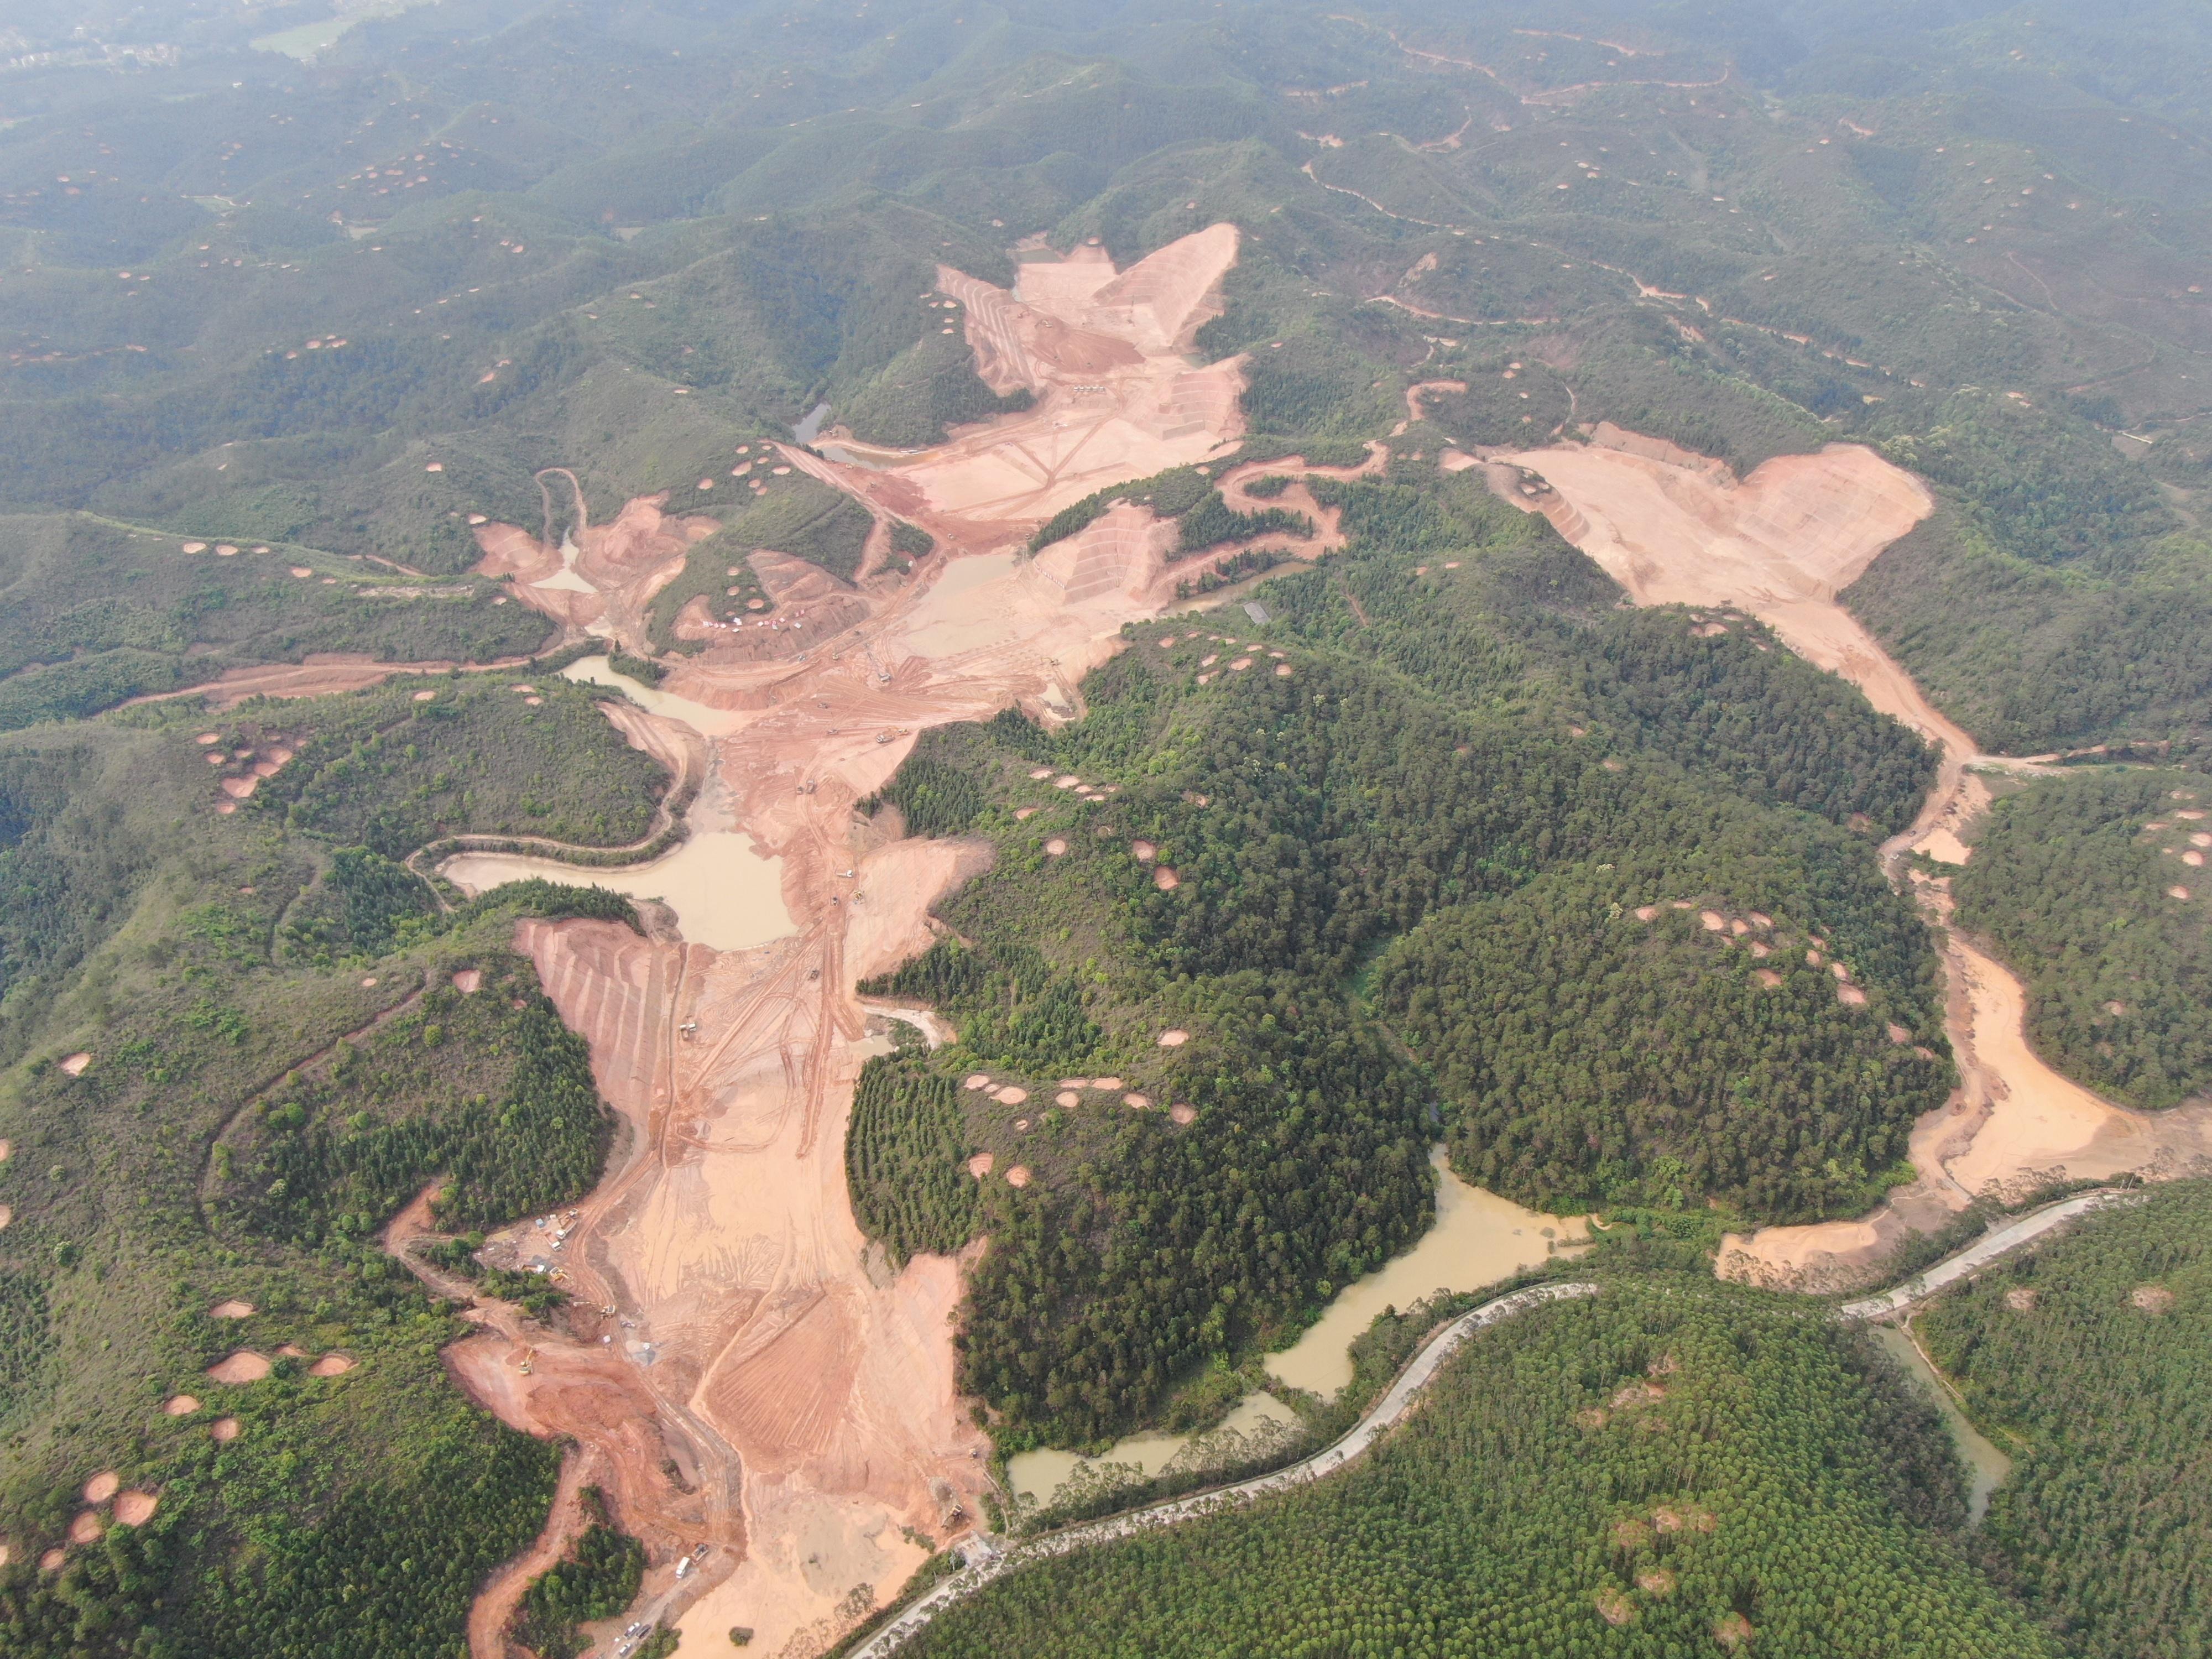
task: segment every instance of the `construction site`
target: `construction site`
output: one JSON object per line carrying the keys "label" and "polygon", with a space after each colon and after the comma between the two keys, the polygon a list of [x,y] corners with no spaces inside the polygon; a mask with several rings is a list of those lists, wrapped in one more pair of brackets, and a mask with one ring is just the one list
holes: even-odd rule
{"label": "construction site", "polygon": [[[625,1127],[605,1181],[574,1212],[525,1222],[491,1240],[485,1259],[556,1275],[575,1304],[566,1335],[494,1311],[447,1361],[470,1394],[518,1428],[573,1438],[585,1479],[604,1485],[653,1556],[643,1604],[714,1638],[738,1626],[768,1654],[814,1655],[896,1592],[922,1559],[981,1519],[990,1449],[956,1387],[952,1337],[963,1264],[922,1255],[896,1273],[851,1218],[842,1138],[859,1068],[890,1043],[853,987],[927,948],[930,906],[988,855],[966,844],[884,839],[853,810],[892,776],[924,728],[1020,708],[1048,725],[1079,718],[1082,678],[1120,647],[1121,628],[1175,605],[1176,584],[1231,550],[1176,559],[1176,526],[1140,505],[1112,506],[1081,532],[1028,556],[1024,543],[1055,511],[1104,487],[1233,452],[1240,437],[1238,361],[1193,367],[1191,336],[1214,310],[1237,233],[1217,224],[1118,272],[1096,246],[1054,259],[1028,248],[1012,294],[943,270],[944,304],[958,306],[985,381],[1034,393],[1031,408],[911,455],[780,445],[776,462],[850,495],[878,520],[852,583],[767,549],[751,556],[777,599],[777,626],[720,631],[623,716],[658,752],[712,751],[682,848],[659,866],[605,872],[659,920],[648,939],[607,922],[524,923],[516,937],[568,1023],[589,1040],[598,1083]],[[605,529],[589,526],[579,495],[561,542],[511,524],[476,526],[485,574],[511,575],[517,594],[583,638],[643,651],[647,606],[714,523],[635,500]],[[1262,470],[1286,475],[1316,534],[1276,539],[1299,557],[1341,544],[1334,514],[1311,502],[1295,459],[1223,469],[1217,481],[1232,507]],[[464,853],[443,867],[469,888],[565,868],[548,861]],[[489,1659],[528,1572],[511,1570],[485,1591],[471,1638]],[[884,556],[891,523],[927,530],[937,548],[908,575]],[[578,1511],[561,1504],[534,1557],[556,1558]]]}

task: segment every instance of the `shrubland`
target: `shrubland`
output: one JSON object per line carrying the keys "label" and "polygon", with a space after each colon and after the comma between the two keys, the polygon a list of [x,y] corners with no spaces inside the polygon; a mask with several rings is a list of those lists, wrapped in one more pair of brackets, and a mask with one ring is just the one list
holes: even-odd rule
{"label": "shrubland", "polygon": [[89,714],[134,696],[167,692],[211,681],[228,668],[301,660],[314,652],[359,652],[386,661],[484,661],[537,653],[548,642],[547,623],[486,582],[411,583],[382,570],[280,544],[231,549],[225,557],[208,541],[186,554],[184,541],[76,514],[0,520],[0,729]]}
{"label": "shrubland", "polygon": [[[372,853],[289,823],[285,805],[223,817],[191,710],[164,705],[7,738],[7,880],[29,907],[9,906],[0,1200],[8,1206],[0,1417],[12,1454],[0,1491],[0,1531],[11,1547],[0,1603],[9,1651],[35,1655],[348,1651],[398,1656],[454,1651],[477,1580],[537,1532],[550,1499],[558,1450],[506,1430],[452,1389],[436,1352],[467,1328],[377,1246],[382,1223],[433,1178],[453,1225],[483,1224],[579,1196],[595,1180],[612,1131],[580,1040],[565,1031],[508,941],[519,913],[617,914],[620,900],[538,884],[443,914],[419,881]],[[35,1565],[72,1519],[76,1488],[102,1468],[160,1496],[153,1519],[72,1551],[58,1573]],[[274,708],[287,730],[374,728],[358,711],[434,708],[390,691]],[[237,1347],[276,1357],[269,1379],[226,1386],[203,1373]],[[325,902],[336,924],[305,951],[288,925]],[[353,1359],[343,1375],[314,1376],[279,1347]],[[209,1310],[234,1297],[257,1311],[234,1322]],[[609,805],[631,807],[618,769],[605,780]],[[217,723],[236,738],[258,710]]]}

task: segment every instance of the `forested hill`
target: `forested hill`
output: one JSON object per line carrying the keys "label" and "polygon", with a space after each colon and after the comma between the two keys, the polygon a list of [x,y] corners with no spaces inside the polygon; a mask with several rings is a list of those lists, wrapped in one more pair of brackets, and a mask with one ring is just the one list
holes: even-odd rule
{"label": "forested hill", "polygon": [[[1433,1215],[1432,1147],[1510,1198],[1612,1216],[1620,1290],[1487,1348],[1363,1483],[1215,1528],[1204,1550],[1070,1563],[934,1636],[952,1649],[1200,1650],[2034,1654],[2184,1628],[2190,1565],[2118,1538],[2084,1483],[2151,1492],[2186,1445],[2077,1443],[2023,1490],[2002,1556],[1960,1541],[1952,1474],[1876,1362],[1784,1304],[1673,1278],[1723,1226],[1861,1214],[1905,1171],[1908,1129],[1951,1085],[1929,942],[1875,861],[1935,775],[1924,745],[1729,611],[1630,610],[1548,526],[1489,496],[1474,448],[1577,442],[1610,420],[1733,468],[1858,441],[1925,478],[1939,505],[1844,600],[1985,748],[2156,755],[2165,772],[2047,781],[1999,809],[1958,890],[1962,916],[2030,977],[2037,1040],[2080,1078],[2149,1106],[2204,1087],[2193,805],[2212,720],[2211,372],[2212,40],[2201,5],[1662,8],[1643,0],[1415,0],[1356,15],[1313,0],[995,0],[205,4],[200,0],[17,0],[0,22],[0,1652],[45,1659],[459,1656],[474,1591],[544,1522],[559,1454],[468,1406],[437,1360],[465,1328],[374,1242],[400,1206],[438,1180],[436,1260],[468,1273],[472,1231],[587,1191],[611,1142],[583,1050],[509,945],[520,912],[629,919],[623,901],[544,885],[454,907],[404,862],[428,841],[471,830],[617,848],[656,833],[670,781],[573,685],[460,672],[552,644],[510,585],[475,574],[483,522],[573,532],[577,507],[534,475],[566,467],[596,526],[637,496],[719,521],[646,619],[659,650],[694,599],[750,603],[763,547],[854,575],[867,515],[811,481],[733,501],[730,462],[823,405],[860,441],[915,447],[1003,410],[935,295],[939,266],[1009,285],[1030,256],[1095,246],[1121,266],[1217,223],[1239,240],[1196,353],[1242,374],[1243,459],[1379,467],[1311,487],[1346,544],[1200,617],[1134,632],[1061,729],[1006,716],[926,736],[871,809],[873,830],[982,838],[996,864],[943,905],[943,941],[868,988],[944,1011],[957,1044],[874,1058],[846,1139],[854,1212],[891,1259],[974,1244],[959,1364],[1000,1451],[1216,1422],[1340,1289],[1419,1239]],[[373,692],[207,710],[210,679],[333,652],[423,665]],[[591,1532],[525,1607],[546,1648],[635,1585],[635,1552]],[[1132,482],[1196,539],[1302,523],[1286,506],[1237,514],[1196,466]],[[2151,1340],[2082,1296],[2081,1346]],[[240,1348],[270,1366],[249,1389],[208,1375]],[[110,1471],[150,1516],[83,1494]],[[555,1286],[496,1282],[557,1319]],[[2001,1353],[1977,1398],[2010,1400]]]}
{"label": "forested hill", "polygon": [[1442,1372],[1408,1425],[1349,1472],[1170,1533],[1155,1531],[1024,1570],[939,1617],[912,1650],[936,1658],[1052,1651],[1071,1655],[1444,1655],[1518,1659],[1742,1651],[1875,1659],[1906,1653],[1954,1659],[2052,1659],[2065,1650],[1969,1563],[1956,1529],[1963,1510],[1955,1457],[1929,1408],[1909,1399],[1865,1345],[1779,1305],[1711,1282],[1607,1283],[1597,1297],[1529,1311],[1481,1335]]}
{"label": "forested hill", "polygon": [[[862,989],[935,1005],[961,1033],[956,1048],[881,1065],[862,1090],[849,1148],[856,1213],[896,1251],[947,1248],[988,1231],[962,1337],[965,1383],[1003,1415],[1002,1443],[1087,1441],[1164,1411],[1195,1375],[1283,1340],[1338,1288],[1411,1241],[1430,1214],[1425,1146],[1441,1133],[1467,1177],[1532,1205],[1637,1206],[1792,1221],[1863,1210],[1903,1164],[1909,1125],[1949,1090],[1932,954],[1918,920],[1876,867],[1881,830],[1911,819],[1933,763],[1918,740],[1736,618],[1722,632],[1677,610],[1631,618],[1584,603],[1609,585],[1547,526],[1433,471],[1363,489],[1434,520],[1427,541],[1364,522],[1341,557],[1261,589],[1276,623],[1233,634],[1205,619],[1152,625],[1085,684],[1085,719],[1050,732],[1018,715],[927,732],[883,795],[918,833],[988,835],[995,866],[943,907],[953,938]],[[1042,1100],[1062,1074],[1109,1074],[1182,1117],[1002,1104],[953,1082],[979,1068]],[[951,1179],[978,1152],[1030,1173],[1026,1188]]]}
{"label": "forested hill", "polygon": [[[227,718],[177,702],[0,738],[0,1418],[9,1437],[0,1468],[0,1652],[33,1656],[349,1653],[395,1659],[453,1652],[479,1582],[538,1534],[553,1492],[559,1449],[506,1429],[451,1386],[438,1351],[471,1328],[425,1294],[376,1238],[398,1209],[440,1177],[439,1218],[462,1231],[577,1199],[596,1182],[612,1136],[581,1039],[565,1029],[510,941],[518,914],[628,915],[611,894],[526,884],[450,913],[398,859],[440,830],[556,825],[586,841],[620,842],[641,831],[666,779],[574,687],[525,698],[509,685],[441,677],[349,696],[251,706]],[[159,1505],[133,1527],[79,1495],[101,1470]],[[242,1350],[270,1367],[251,1389],[208,1373]]]}
{"label": "forested hill", "polygon": [[2212,1189],[2197,1179],[2155,1190],[2142,1204],[2085,1220],[2077,1232],[1936,1302],[1918,1322],[1923,1341],[1957,1383],[1973,1417],[2014,1459],[2011,1477],[1995,1493],[1977,1555],[2085,1659],[2173,1658],[2201,1650],[2212,1631],[2203,1587],[2208,1557],[2206,1473],[2199,1450],[2212,1424],[2212,1344],[2205,1315],[2212,1279]]}

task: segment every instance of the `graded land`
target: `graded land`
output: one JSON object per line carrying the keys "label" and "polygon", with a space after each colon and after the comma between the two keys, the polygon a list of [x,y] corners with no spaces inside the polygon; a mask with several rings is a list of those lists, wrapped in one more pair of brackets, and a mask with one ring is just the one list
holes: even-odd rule
{"label": "graded land", "polygon": [[[911,1538],[957,1538],[983,1517],[988,1446],[964,1418],[947,1323],[963,1291],[959,1264],[924,1253],[896,1268],[854,1225],[843,1185],[845,1119],[861,1061],[888,1047],[852,988],[932,944],[931,908],[986,855],[976,845],[913,839],[887,842],[851,809],[889,783],[925,726],[983,720],[1012,703],[1050,726],[1079,714],[1083,677],[1117,651],[1122,627],[1172,603],[1170,538],[1149,532],[1150,508],[1115,506],[1033,560],[994,550],[1075,492],[1032,495],[1028,520],[937,514],[932,528],[969,553],[933,556],[905,582],[884,578],[852,590],[866,616],[775,659],[714,644],[668,674],[651,699],[671,718],[712,709],[713,771],[690,817],[701,878],[727,881],[725,837],[742,833],[776,870],[791,932],[732,950],[589,921],[523,924],[516,937],[568,1021],[589,1038],[600,1088],[632,1127],[628,1153],[582,1206],[563,1241],[571,1286],[586,1309],[569,1340],[474,1338],[451,1361],[480,1401],[532,1432],[562,1432],[634,1469],[620,1492],[655,1484],[647,1468],[672,1461],[690,1485],[731,1494],[718,1517],[697,1513],[673,1535],[686,1553],[708,1543],[684,1620],[696,1630],[744,1622],[769,1642],[824,1645],[907,1577],[923,1553]],[[1910,477],[1852,447],[1775,461],[1740,486],[1717,465],[1611,430],[1594,446],[1515,453],[1493,476],[1510,501],[1544,511],[1640,601],[1749,611],[1813,659],[1872,689],[1878,706],[1939,740],[1954,732],[1832,599],[1928,506]],[[1887,1254],[1910,1221],[1929,1230],[1967,1202],[1951,1176],[1917,1211],[1894,1200],[1875,1222],[1771,1229],[1729,1243],[1731,1276],[1825,1284]],[[636,1362],[618,1396],[593,1383],[614,1344]],[[650,867],[618,876],[625,890],[685,904]],[[1314,469],[1291,460],[1267,465],[1294,478],[1358,479],[1369,467]],[[1334,1380],[1341,1361],[1285,1358],[1310,1388]],[[445,867],[468,884],[507,870],[471,854]],[[2021,1134],[1993,1139],[2015,1159],[1984,1180],[2021,1176]],[[873,475],[823,469],[865,496]],[[517,1229],[493,1246],[528,1254],[531,1237]],[[1954,793],[1965,774],[1954,750],[1943,775]],[[1939,790],[1922,821],[1936,823],[1949,799]]]}
{"label": "graded land", "polygon": [[[563,1238],[574,1336],[529,1341],[491,1329],[449,1352],[449,1364],[479,1400],[520,1428],[573,1436],[592,1457],[629,1465],[617,1488],[668,1513],[672,1460],[688,1486],[729,1493],[675,1539],[686,1553],[705,1543],[689,1628],[748,1625],[768,1650],[819,1648],[905,1580],[927,1551],[981,1519],[988,1449],[955,1388],[951,1321],[963,1286],[956,1261],[922,1254],[896,1271],[853,1223],[845,1186],[844,1128],[860,1063],[888,1047],[853,988],[928,947],[930,906],[975,866],[977,850],[953,842],[884,841],[856,826],[853,807],[890,780],[924,726],[985,719],[1012,704],[1055,723],[1078,712],[1077,684],[1117,648],[1121,628],[1171,604],[1179,568],[1146,509],[1117,509],[1033,561],[996,551],[1103,481],[1203,456],[1234,431],[1234,365],[1188,386],[1176,349],[1236,251],[1226,226],[1176,244],[1117,279],[1102,255],[1024,264],[1024,302],[959,289],[1001,332],[970,331],[1044,388],[1037,408],[884,475],[781,453],[871,501],[883,475],[909,481],[890,499],[951,544],[904,580],[862,580],[856,618],[779,659],[714,643],[667,676],[652,702],[670,720],[710,709],[711,773],[690,819],[694,838],[664,864],[609,873],[622,890],[670,901],[675,927],[644,939],[614,924],[524,923],[515,935],[567,1021],[589,1040],[600,1089],[629,1127],[626,1148]],[[632,561],[595,556],[590,531],[568,569],[599,598],[562,586],[532,605],[624,635],[641,627]],[[1042,483],[993,496],[973,482],[1002,463],[1018,470],[1090,392],[1061,387],[1076,374],[1119,377],[1115,404],[1060,446]],[[467,853],[442,867],[465,887],[550,870],[544,861]],[[691,918],[772,878],[734,932]],[[479,527],[492,558],[544,558],[521,531]],[[534,1230],[514,1228],[489,1247],[532,1255]]]}
{"label": "graded land", "polygon": [[[1865,1281],[1902,1240],[2054,1179],[2197,1168],[2204,1107],[2126,1112],[2189,1094],[2190,998],[2081,1000],[2063,1052],[2026,942],[1969,883],[1989,802],[2081,744],[2187,767],[2212,733],[2202,30],[2184,5],[1940,27],[1833,3],[1675,20],[1415,4],[1382,27],[1323,7],[812,18],[738,0],[716,18],[644,0],[616,15],[362,5],[250,53],[266,21],[174,7],[175,44],[142,49],[15,18],[0,123],[0,1425],[1,1644],[53,1656],[185,1649],[501,1655],[536,1575],[578,1546],[595,1485],[653,1561],[632,1612],[586,1633],[618,1652],[629,1619],[683,1624],[686,1650],[817,1654],[989,1510],[988,1443],[1103,1445],[1145,1421],[1195,1430],[1314,1346],[1338,1376],[1341,1326],[1426,1291],[1427,1147],[1535,1211],[1610,1211],[1596,1249],[1726,1250],[1726,1271],[1797,1288]],[[1476,1539],[1470,1505],[1520,1504],[1454,1638],[1820,1651],[1905,1639],[1868,1613],[1988,1613],[1961,1652],[2037,1650],[1935,1545],[1893,1524],[1946,1483],[1911,1443],[1858,1436],[1860,1367],[1804,1345],[1802,1304],[1684,1278],[1663,1301],[1547,1310],[1370,1464],[1445,1454],[1353,1528],[1259,1551],[1309,1598],[1078,1569],[1042,1612],[1133,1650],[1437,1645],[1396,1596],[1408,1555]],[[1601,1533],[1585,1476],[1649,1480],[1696,1403],[1741,1404],[1747,1327],[1803,1404],[1753,1413],[1793,1491],[1840,1478],[1855,1520],[1736,1508],[1709,1540],[1671,1491]],[[916,1054],[915,1035],[992,1069],[908,1143],[868,1114],[871,1077],[957,1087],[967,1058]],[[2099,1068],[2100,1021],[2156,1014],[2167,1084]],[[2169,878],[2128,902],[2208,902],[2183,812],[2139,855]],[[1635,1006],[1637,1066],[1574,1071],[1562,1036]],[[1024,1651],[1043,1623],[948,1629],[944,1650]],[[1644,1345],[1612,1395],[1568,1398],[1590,1358]],[[1775,1611],[1729,1602],[1715,1559],[1768,1575]],[[1486,477],[1585,548],[1643,611],[1551,533],[1481,495]],[[2113,1629],[2158,1623],[2171,1581],[2145,1573]],[[1350,1355],[1363,1389],[1401,1327],[1386,1311]],[[1504,1267],[1535,1217],[1485,1194]],[[1205,595],[1219,633],[1137,623]],[[1556,1570],[1542,1596],[1481,1603],[1536,1561]],[[516,1053],[559,1058],[561,1077],[508,1086]],[[453,878],[546,878],[458,903]],[[1500,1435],[1533,1454],[1466,1478]]]}
{"label": "graded land", "polygon": [[[990,550],[931,558],[909,581],[861,585],[866,618],[776,661],[712,646],[669,674],[651,699],[669,718],[712,709],[713,773],[690,816],[701,878],[712,884],[732,854],[709,852],[738,832],[774,860],[792,932],[734,951],[591,922],[525,923],[516,935],[567,1020],[590,1039],[600,1088],[632,1127],[629,1153],[580,1209],[564,1241],[570,1285],[584,1308],[572,1341],[486,1334],[453,1352],[452,1365],[483,1402],[533,1432],[561,1431],[634,1467],[626,1493],[665,1458],[732,1497],[719,1521],[698,1515],[677,1538],[686,1553],[707,1542],[687,1626],[748,1623],[763,1640],[823,1645],[903,1580],[922,1558],[910,1537],[958,1537],[983,1516],[987,1445],[968,1424],[956,1385],[948,1322],[963,1289],[957,1262],[920,1254],[896,1270],[854,1225],[844,1189],[844,1125],[860,1061],[887,1047],[852,989],[931,945],[930,908],[982,855],[967,842],[881,840],[851,810],[891,780],[924,726],[982,720],[1012,703],[1055,726],[1079,710],[1083,676],[1118,650],[1121,628],[1171,603],[1166,538],[1139,535],[1150,510],[1123,507],[1030,561]],[[1766,568],[1800,623],[1911,520],[1913,487],[1863,450],[1794,459],[1794,487],[1753,495],[1768,514],[1826,514],[1838,525],[1830,565],[1793,586],[1769,536],[1729,569]],[[1340,1320],[1314,1332],[1315,1360],[1284,1356],[1304,1387],[1334,1386],[1346,1336]],[[612,1345],[637,1361],[619,1397],[578,1380],[600,1375]],[[685,904],[650,867],[619,875],[625,890]],[[1694,553],[1723,510],[1701,502],[1707,517],[1674,532],[1674,546]],[[1310,469],[1292,460],[1267,464],[1279,475],[1354,479],[1366,468]],[[506,870],[471,854],[445,867],[468,884]],[[1725,501],[1711,475],[1668,460],[1658,481],[1696,480]],[[1006,539],[988,520],[960,528],[987,549]],[[1730,603],[1712,584],[1675,599]],[[1108,581],[1067,578],[1103,563]]]}

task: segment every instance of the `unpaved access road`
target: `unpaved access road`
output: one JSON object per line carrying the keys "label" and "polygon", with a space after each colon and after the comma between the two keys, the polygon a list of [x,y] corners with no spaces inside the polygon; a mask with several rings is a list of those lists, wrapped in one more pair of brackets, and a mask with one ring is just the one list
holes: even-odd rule
{"label": "unpaved access road", "polygon": [[[1357,1460],[1401,1420],[1443,1365],[1478,1333],[1548,1303],[1596,1296],[1601,1286],[1588,1280],[1539,1285],[1496,1298],[1447,1324],[1413,1357],[1384,1395],[1351,1431],[1325,1449],[1286,1468],[1236,1484],[1073,1526],[1007,1550],[981,1536],[963,1546],[968,1565],[935,1587],[846,1656],[846,1659],[888,1659],[944,1610],[1017,1568],[1154,1529],[1212,1516],[1335,1473]],[[2110,1189],[2080,1194],[2008,1220],[1948,1258],[1877,1295],[1841,1305],[1837,1316],[1848,1321],[1879,1320],[1899,1313],[2086,1212],[2136,1200],[2132,1194]]]}

